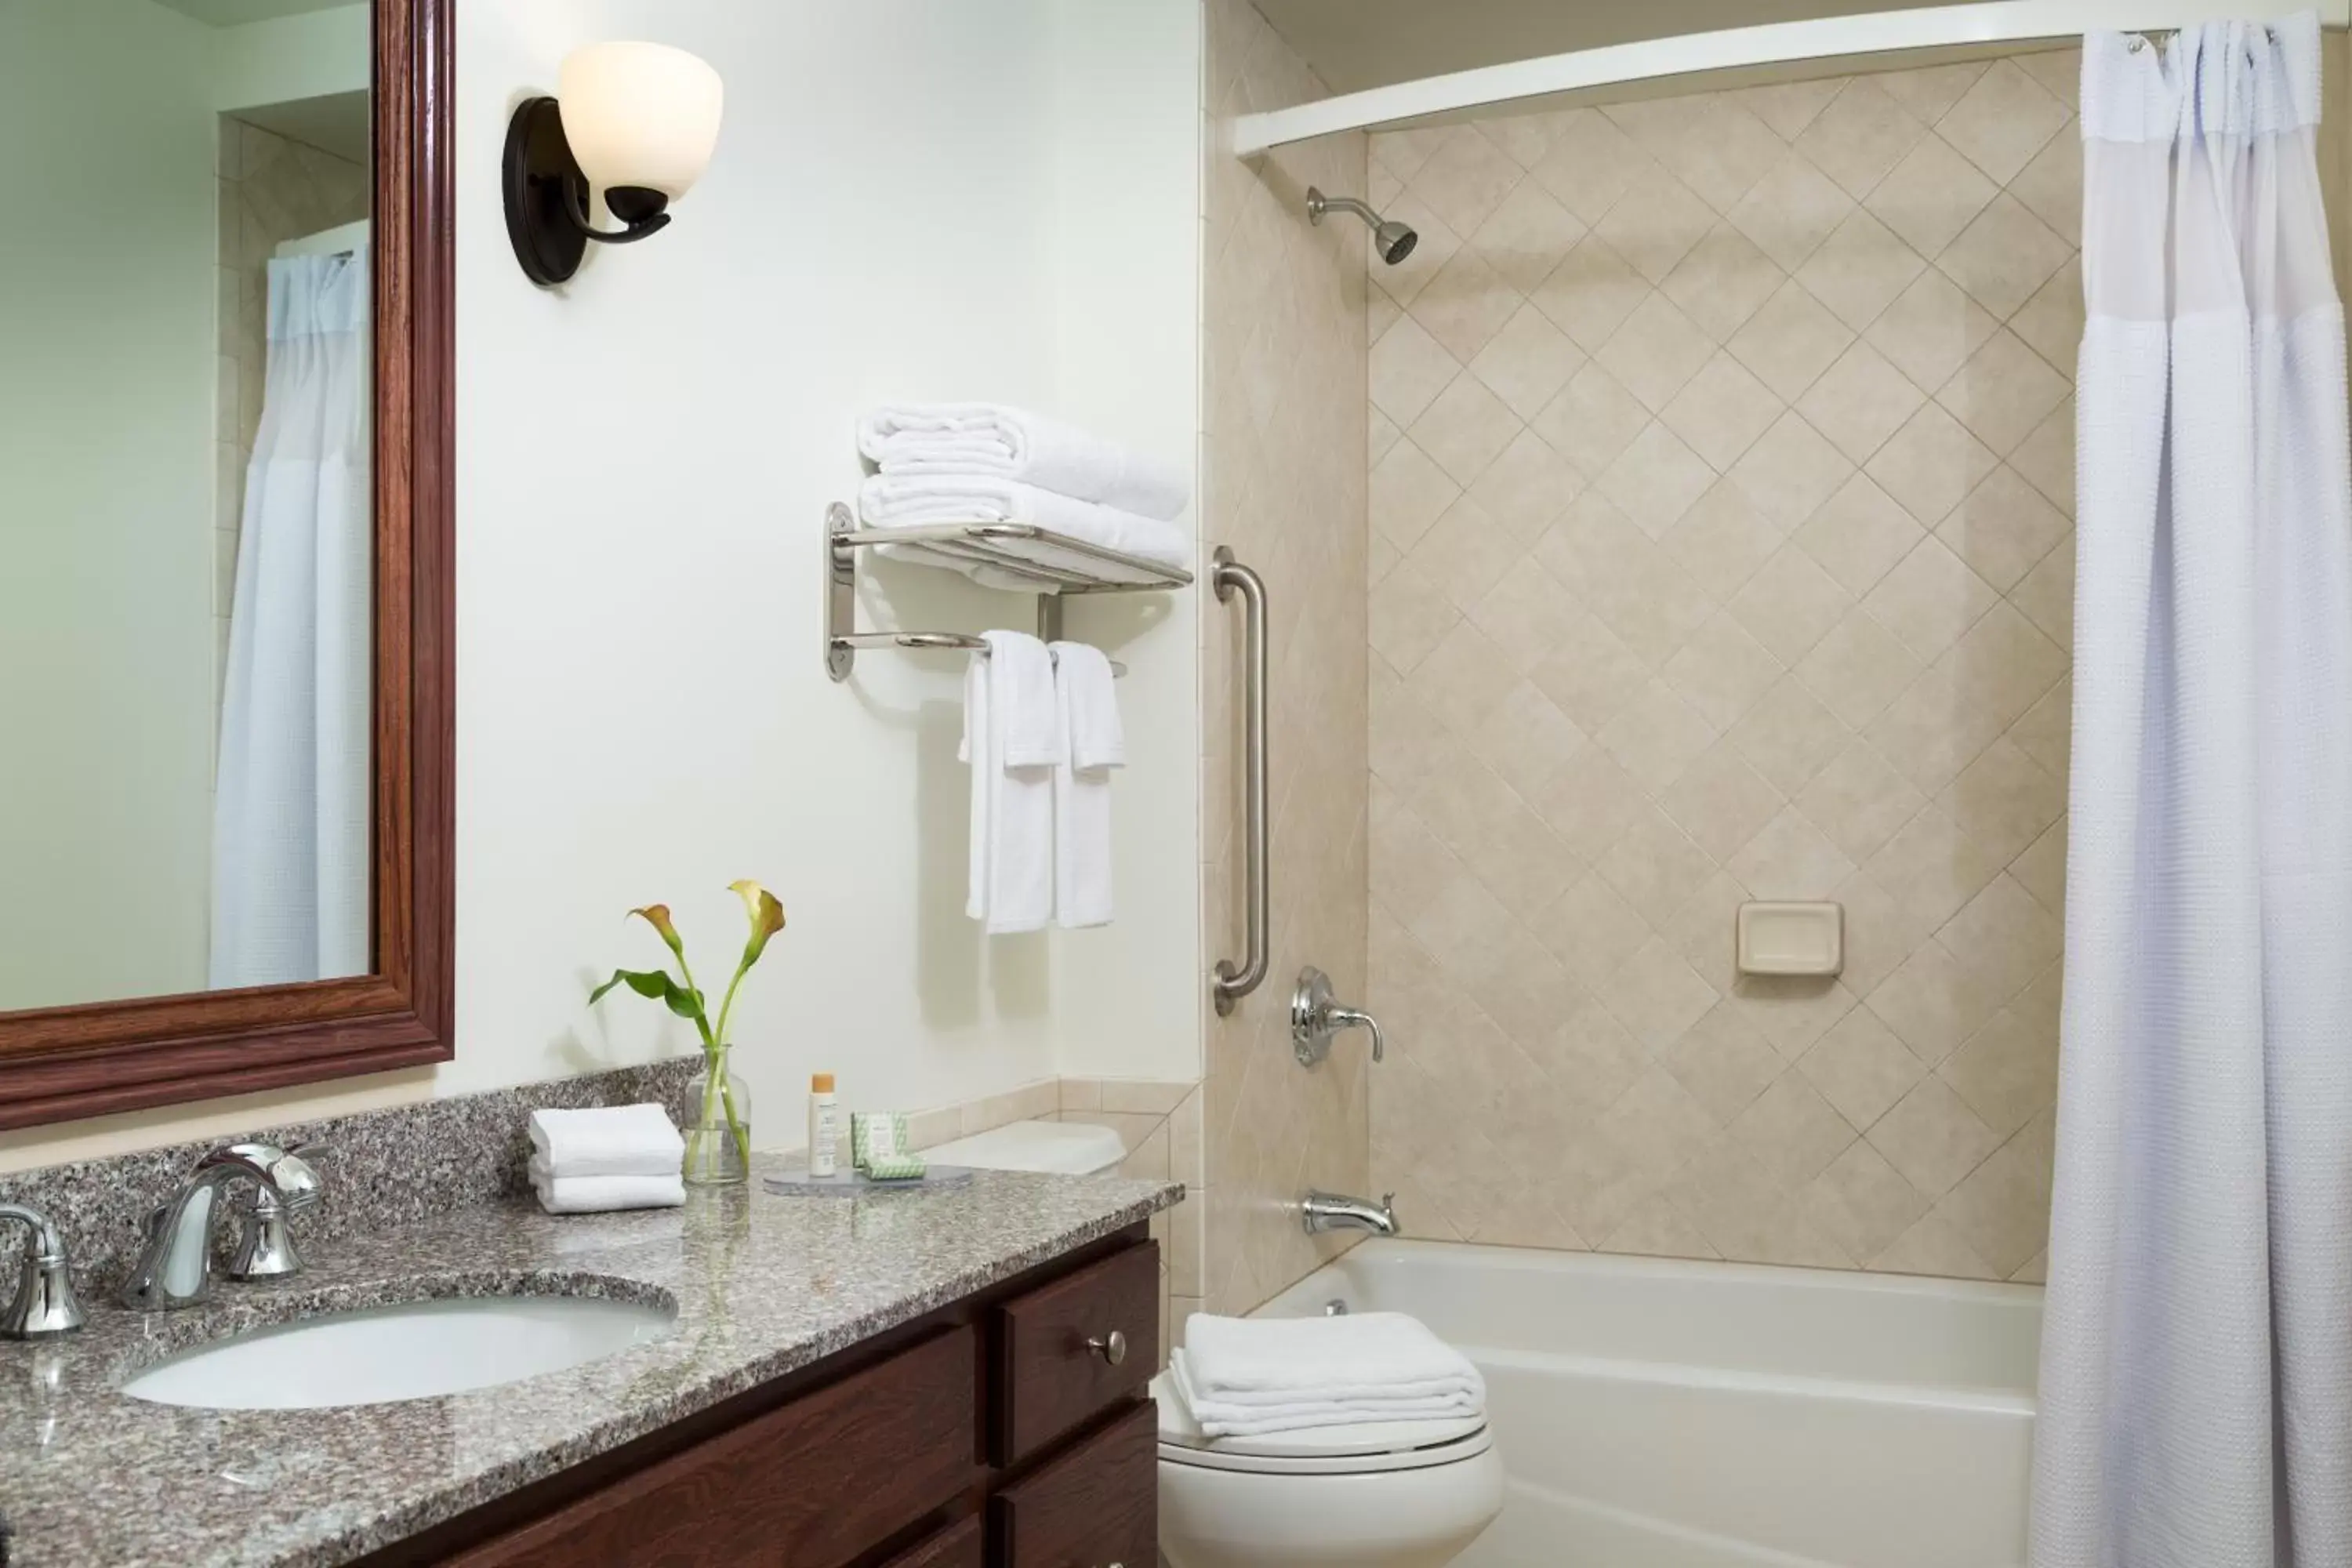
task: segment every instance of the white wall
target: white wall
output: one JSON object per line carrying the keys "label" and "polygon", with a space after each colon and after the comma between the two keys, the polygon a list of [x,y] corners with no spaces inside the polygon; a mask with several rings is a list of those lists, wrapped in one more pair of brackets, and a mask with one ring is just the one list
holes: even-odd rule
{"label": "white wall", "polygon": [[[1057,0],[1056,395],[1068,416],[1197,473],[1200,253],[1201,9],[1189,0]],[[1111,928],[1061,936],[1058,1061],[1071,1076],[1197,1079],[1208,955],[1199,952],[1197,616],[1223,612],[1202,589],[1172,596],[1073,598],[1066,635],[1116,647],[1131,669],[1119,689],[1130,762],[1117,782],[1118,921]],[[1199,532],[1198,501],[1186,527]]]}
{"label": "white wall", "polygon": [[[599,970],[662,956],[627,907],[668,900],[715,986],[741,938],[728,880],[755,875],[778,891],[793,922],[747,988],[737,1030],[764,1142],[793,1142],[807,1072],[836,1070],[849,1104],[917,1106],[964,1099],[1061,1071],[1190,1076],[1198,1056],[1192,603],[1080,608],[1073,633],[1101,636],[1136,671],[1122,691],[1134,763],[1120,786],[1124,921],[1106,931],[985,942],[961,915],[965,829],[957,669],[941,657],[874,652],[838,687],[821,669],[820,515],[856,486],[853,412],[878,397],[984,395],[1049,408],[1181,460],[1192,450],[1198,24],[1195,0],[873,0],[870,4],[510,0],[457,8],[458,666],[457,1060],[439,1069],[0,1139],[0,1164],[26,1164],[251,1121],[572,1074],[689,1048],[688,1028],[623,997],[590,1015],[581,998]],[[716,161],[661,237],[601,255],[562,291],[534,289],[513,261],[499,213],[499,150],[511,104],[551,87],[560,58],[577,43],[638,36],[700,53],[726,77],[729,106]],[[868,623],[966,627],[1021,623],[1029,607],[937,574],[886,569]],[[1092,139],[1137,148],[1145,194],[1085,213],[1062,181],[1103,173]],[[1098,90],[1082,62],[1119,63],[1130,49],[1176,51]]]}
{"label": "white wall", "polygon": [[0,168],[0,1007],[23,1007],[198,988],[204,984],[210,828],[214,435],[214,130],[205,81],[205,29],[145,0],[39,0],[0,7],[0,146],[17,150]]}
{"label": "white wall", "polygon": [[324,11],[310,12],[215,30],[210,36],[214,104],[224,112],[370,89],[373,49],[371,6],[356,4]]}

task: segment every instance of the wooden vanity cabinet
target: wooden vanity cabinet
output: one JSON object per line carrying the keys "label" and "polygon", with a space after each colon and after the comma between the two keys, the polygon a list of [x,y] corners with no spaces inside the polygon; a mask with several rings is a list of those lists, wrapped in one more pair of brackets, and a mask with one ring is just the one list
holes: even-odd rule
{"label": "wooden vanity cabinet", "polygon": [[365,1568],[1151,1568],[1156,1562],[1157,1419],[1145,1390],[1160,1361],[1157,1248],[1139,1225],[364,1558]]}

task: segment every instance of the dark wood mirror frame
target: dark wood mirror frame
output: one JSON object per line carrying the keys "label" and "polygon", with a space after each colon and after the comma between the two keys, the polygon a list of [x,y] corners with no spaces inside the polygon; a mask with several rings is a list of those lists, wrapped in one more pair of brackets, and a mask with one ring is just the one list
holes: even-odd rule
{"label": "dark wood mirror frame", "polygon": [[373,974],[348,979],[0,1013],[0,1128],[51,1122],[446,1060],[453,1057],[454,291],[452,188],[453,0],[374,0],[373,143],[375,638],[373,853]]}

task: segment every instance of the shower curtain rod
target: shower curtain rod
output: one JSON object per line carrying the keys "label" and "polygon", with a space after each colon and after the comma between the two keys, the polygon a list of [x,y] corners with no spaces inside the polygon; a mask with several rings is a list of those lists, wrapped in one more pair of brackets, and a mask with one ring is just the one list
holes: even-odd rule
{"label": "shower curtain rod", "polygon": [[1475,68],[1235,117],[1231,151],[1238,157],[1339,132],[1360,130],[1568,91],[1717,70],[1934,47],[2047,40],[2097,31],[2162,31],[2221,18],[2269,21],[2315,8],[2325,27],[2352,26],[2352,0],[1987,0],[1978,3],[1770,24],[1605,47]]}

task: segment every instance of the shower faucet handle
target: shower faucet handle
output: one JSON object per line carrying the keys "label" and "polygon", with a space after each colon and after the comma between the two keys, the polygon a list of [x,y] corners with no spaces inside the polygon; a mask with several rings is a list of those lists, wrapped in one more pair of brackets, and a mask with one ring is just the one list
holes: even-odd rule
{"label": "shower faucet handle", "polygon": [[1328,974],[1310,965],[1302,971],[1291,1004],[1294,1053],[1300,1065],[1312,1069],[1328,1056],[1334,1036],[1344,1028],[1364,1028],[1371,1035],[1371,1058],[1376,1063],[1384,1060],[1384,1037],[1378,1021],[1369,1013],[1337,1003]]}

